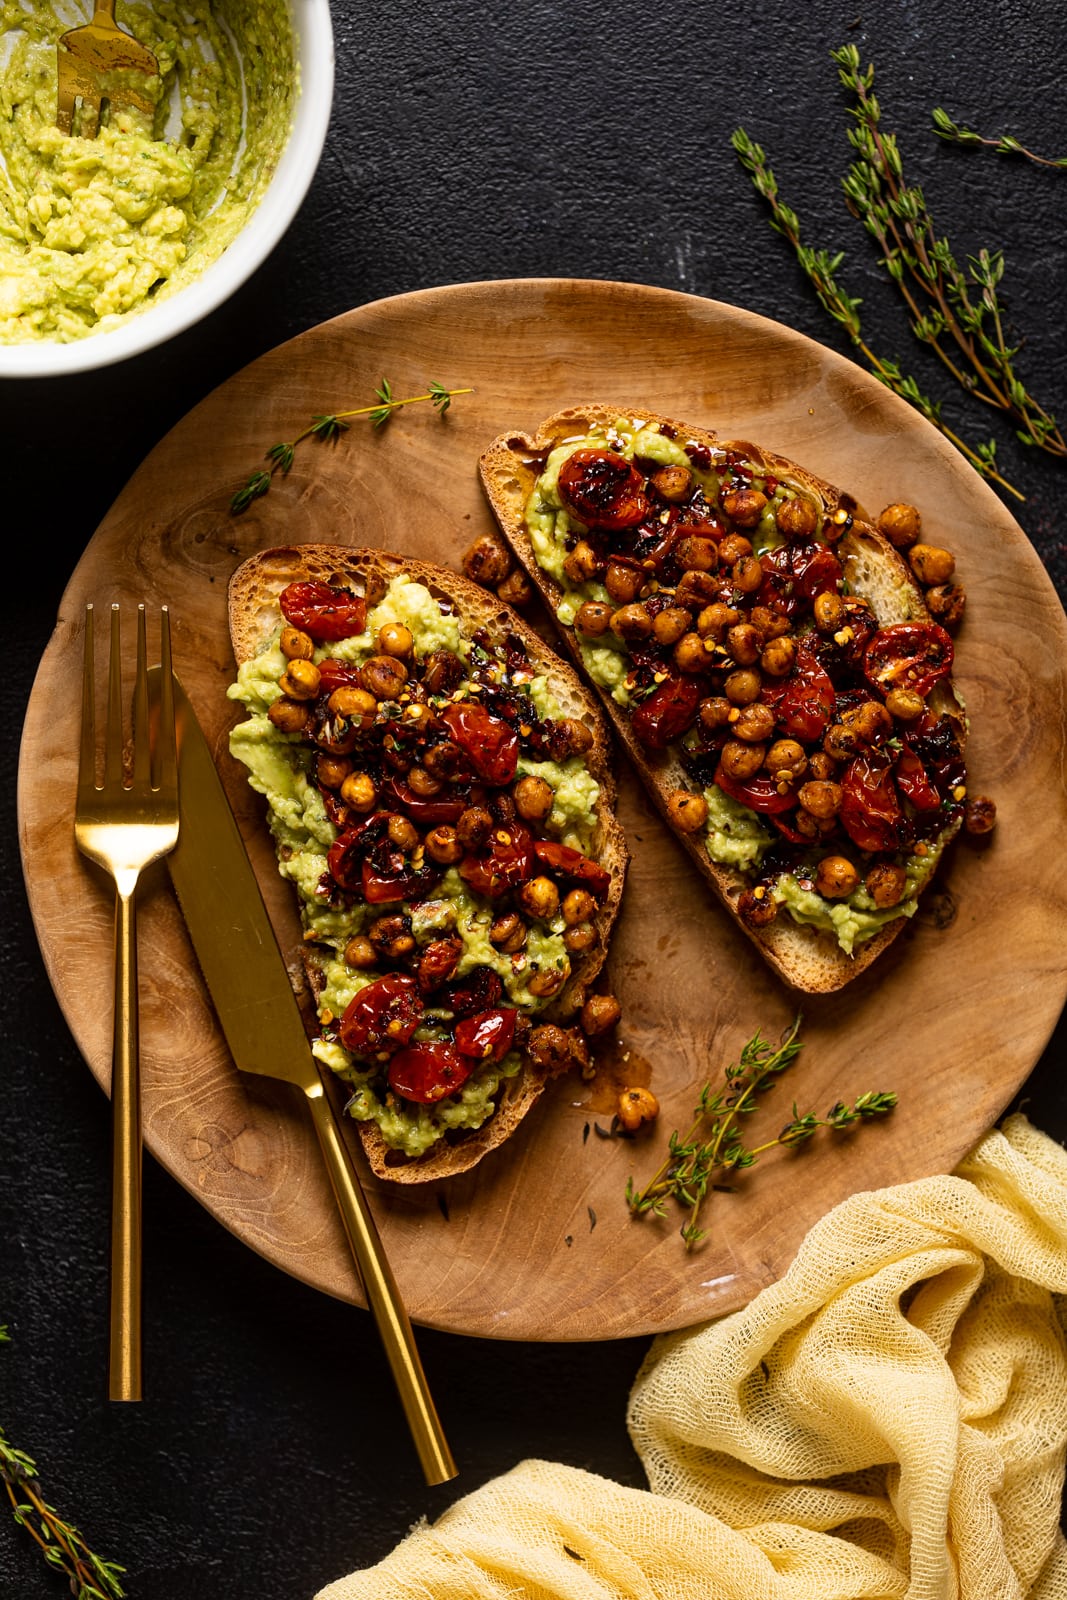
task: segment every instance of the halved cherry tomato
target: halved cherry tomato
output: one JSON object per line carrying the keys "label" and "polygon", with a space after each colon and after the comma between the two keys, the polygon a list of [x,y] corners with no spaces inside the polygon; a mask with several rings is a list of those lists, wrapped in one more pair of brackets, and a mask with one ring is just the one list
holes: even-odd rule
{"label": "halved cherry tomato", "polygon": [[499,975],[490,968],[476,967],[462,979],[450,983],[440,994],[436,1003],[458,1017],[469,1017],[495,1008],[503,993],[503,983]]}
{"label": "halved cherry tomato", "polygon": [[526,881],[531,874],[534,859],[530,833],[522,824],[511,822],[494,828],[485,847],[477,854],[471,853],[465,856],[459,867],[460,875],[475,892],[494,898]]}
{"label": "halved cherry tomato", "polygon": [[338,687],[359,687],[359,667],[352,663],[328,656],[318,663],[320,678],[320,694],[329,695]]}
{"label": "halved cherry tomato", "polygon": [[467,1018],[455,1027],[455,1045],[460,1054],[482,1061],[487,1060],[500,1061],[511,1048],[515,1036],[517,1013],[514,1008],[498,1008]]}
{"label": "halved cherry tomato", "polygon": [[515,775],[519,750],[518,734],[501,718],[494,716],[473,700],[449,704],[441,711],[441,718],[448,726],[456,742],[467,757],[479,778],[494,785],[510,784]]}
{"label": "halved cherry tomato", "polygon": [[892,779],[892,764],[883,757],[863,754],[855,757],[842,775],[841,784],[843,795],[838,815],[842,826],[860,850],[879,852],[895,850],[901,842],[902,810]]}
{"label": "halved cherry tomato", "polygon": [[789,544],[785,544],[764,553],[760,559],[765,575],[756,602],[789,616],[794,615],[804,601],[811,603],[817,594],[827,591],[836,591],[843,574],[841,563],[831,550],[813,540],[804,540]]}
{"label": "halved cherry tomato", "polygon": [[383,851],[380,847],[363,862],[361,880],[363,895],[367,903],[373,905],[404,901],[416,903],[427,898],[439,882],[442,871],[427,864],[415,868],[398,848]]}
{"label": "halved cherry tomato", "polygon": [[899,789],[918,811],[931,811],[940,807],[941,799],[936,788],[930,781],[922,762],[912,751],[905,749],[898,756],[895,767],[896,782]]}
{"label": "halved cherry tomato", "polygon": [[533,852],[538,861],[562,876],[584,884],[597,899],[602,898],[610,887],[611,880],[610,873],[602,866],[578,850],[554,841],[538,840],[533,843]]}
{"label": "halved cherry tomato", "polygon": [[419,1103],[432,1104],[459,1090],[474,1070],[476,1062],[460,1055],[454,1046],[444,1041],[434,1041],[413,1045],[398,1052],[390,1063],[388,1077],[390,1088],[402,1098]]}
{"label": "halved cherry tomato", "polygon": [[334,641],[362,633],[365,629],[367,609],[366,601],[346,590],[320,582],[309,581],[289,584],[279,596],[279,606],[287,621],[317,640]]}
{"label": "halved cherry tomato", "polygon": [[377,813],[345,828],[331,844],[327,856],[327,870],[330,877],[341,888],[351,893],[357,892],[362,886],[362,865],[367,852],[383,833],[385,813]]}
{"label": "halved cherry tomato", "polygon": [[409,1042],[422,1017],[423,1005],[414,979],[404,974],[387,974],[364,987],[347,1006],[340,1023],[340,1039],[345,1048],[356,1054],[383,1047],[404,1045]]}
{"label": "halved cherry tomato", "polygon": [[698,706],[704,691],[693,676],[681,678],[669,678],[635,708],[631,717],[631,725],[635,735],[646,748],[661,750],[687,730],[695,719]]}
{"label": "halved cherry tomato", "polygon": [[382,798],[391,802],[415,822],[431,826],[455,822],[466,808],[468,802],[445,790],[440,796],[420,797],[398,776],[390,776],[383,781],[381,788]]}
{"label": "halved cherry tomato", "polygon": [[718,787],[731,798],[757,812],[772,816],[788,811],[796,805],[796,795],[790,792],[779,794],[777,783],[770,776],[758,775],[746,781],[734,779],[724,772],[720,763],[713,780]]}
{"label": "halved cherry tomato", "polygon": [[907,688],[922,696],[926,695],[936,682],[950,672],[954,651],[951,635],[936,622],[893,624],[878,630],[868,644],[864,657],[864,671],[869,684],[885,693],[894,688]]}
{"label": "halved cherry tomato", "polygon": [[784,735],[809,744],[820,738],[832,721],[835,705],[835,691],[832,681],[811,650],[801,644],[792,673],[788,679],[763,683],[762,699],[775,710],[778,725]]}
{"label": "halved cherry tomato", "polygon": [[565,462],[560,470],[558,481],[561,496],[588,527],[609,530],[620,530],[636,526],[650,514],[652,507],[645,493],[643,476],[624,457],[613,452],[594,449],[582,449],[574,452]]}

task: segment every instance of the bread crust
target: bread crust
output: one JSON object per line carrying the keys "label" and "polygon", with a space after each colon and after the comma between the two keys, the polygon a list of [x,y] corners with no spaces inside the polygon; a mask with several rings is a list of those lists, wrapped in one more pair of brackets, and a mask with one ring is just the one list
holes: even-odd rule
{"label": "bread crust", "polygon": [[[786,458],[749,441],[723,440],[709,430],[638,407],[589,401],[562,409],[544,420],[534,434],[517,431],[501,434],[486,448],[479,461],[480,480],[501,532],[513,554],[545,602],[562,641],[602,703],[619,740],[665,822],[728,912],[787,985],[803,993],[818,994],[836,992],[869,968],[903,930],[908,918],[896,917],[848,956],[831,934],[781,916],[764,929],[750,928],[737,914],[735,901],[747,882],[739,871],[712,861],[700,835],[684,834],[672,824],[666,803],[671,789],[692,786],[679,762],[671,754],[650,752],[635,738],[628,715],[586,674],[575,632],[555,619],[564,588],[539,565],[524,524],[525,507],[549,452],[561,444],[584,437],[594,429],[609,429],[621,419],[668,428],[678,440],[719,451],[737,451],[765,472],[794,483],[817,502],[826,518],[845,511],[852,520],[849,530],[834,547],[854,591],[870,600],[881,626],[898,621],[930,620],[921,589],[901,556],[868,519],[860,504],[850,495]],[[957,718],[961,746],[967,729],[961,705],[953,690],[939,684],[931,701]],[[945,834],[959,830],[959,821]]]}
{"label": "bread crust", "polygon": [[[593,919],[599,937],[592,949],[573,958],[569,980],[556,998],[535,1016],[537,1021],[569,1022],[580,1010],[606,959],[612,928],[620,906],[629,854],[615,811],[616,789],[612,771],[610,738],[601,709],[573,668],[556,654],[534,630],[507,605],[465,577],[436,565],[378,550],[329,545],[308,544],[273,548],[251,556],[233,572],[227,593],[231,643],[238,666],[260,654],[276,632],[280,621],[279,596],[290,582],[329,582],[365,596],[371,608],[396,576],[407,575],[453,606],[463,620],[465,634],[482,627],[495,639],[503,633],[517,635],[537,671],[550,678],[553,692],[567,715],[582,721],[593,734],[593,743],[582,759],[599,786],[592,856],[610,871],[611,885]],[[526,1059],[519,1075],[503,1082],[494,1111],[481,1128],[446,1137],[420,1157],[410,1158],[388,1146],[373,1121],[354,1123],[374,1174],[398,1183],[422,1183],[450,1177],[470,1169],[512,1135],[540,1097],[550,1077]],[[318,997],[324,985],[323,968],[313,945],[300,951],[312,992]]]}

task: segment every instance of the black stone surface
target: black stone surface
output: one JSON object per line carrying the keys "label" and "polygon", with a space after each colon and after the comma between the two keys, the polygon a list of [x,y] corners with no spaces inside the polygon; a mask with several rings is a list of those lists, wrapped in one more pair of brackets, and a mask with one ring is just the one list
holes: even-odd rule
{"label": "black stone surface", "polygon": [[[12,1442],[37,1457],[49,1496],[104,1553],[126,1565],[128,1592],[140,1600],[186,1600],[193,1593],[236,1600],[308,1600],[325,1581],[384,1556],[415,1521],[529,1455],[557,1458],[638,1486],[644,1479],[625,1432],[625,1402],[645,1341],[569,1346],[493,1343],[423,1332],[419,1343],[463,1474],[443,1490],[422,1488],[369,1317],[290,1281],[232,1238],[151,1162],[146,1163],[146,1353],[151,1398],[140,1406],[110,1407],[105,1396],[109,1107],[78,1055],[46,980],[22,890],[15,821],[16,752],[24,707],[63,587],[95,527],[145,454],[193,404],[255,356],[326,317],[397,291],[486,278],[545,275],[629,280],[701,293],[778,319],[849,355],[849,343],[821,309],[729,148],[738,122],[763,144],[811,245],[847,250],[846,276],[872,346],[901,357],[968,439],[996,435],[1005,474],[1028,495],[1016,514],[1064,597],[1063,467],[1016,444],[1009,426],[965,397],[911,338],[870,243],[841,200],[849,115],[827,52],[851,40],[876,67],[886,126],[899,134],[908,170],[961,259],[984,244],[1006,251],[1004,287],[1025,378],[1050,408],[1067,416],[1067,173],[938,142],[929,126],[934,105],[984,132],[1013,134],[1044,155],[1067,154],[1061,105],[1066,24],[1059,0],[881,0],[626,4],[526,0],[526,4],[334,0],[338,77],[328,148],[301,214],[272,257],[226,307],[161,350],[91,376],[0,385],[5,482],[7,735],[0,741],[0,1028],[0,1315],[14,1341],[0,1350],[0,1422]],[[0,1596],[40,1600],[66,1591],[0,1507]],[[1032,1118],[1057,1138],[1067,1135],[1063,1021],[1023,1092]]]}

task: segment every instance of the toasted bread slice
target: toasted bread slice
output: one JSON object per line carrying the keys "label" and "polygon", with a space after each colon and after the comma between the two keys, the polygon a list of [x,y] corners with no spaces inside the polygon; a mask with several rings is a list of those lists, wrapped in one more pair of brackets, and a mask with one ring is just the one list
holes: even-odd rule
{"label": "toasted bread slice", "polygon": [[[592,948],[571,956],[571,970],[564,986],[531,1020],[568,1022],[579,1011],[604,962],[622,894],[628,857],[624,836],[615,814],[615,786],[611,768],[609,735],[597,703],[576,674],[514,611],[465,577],[437,566],[377,550],[321,545],[269,549],[246,560],[233,574],[229,589],[229,620],[232,646],[238,666],[259,656],[270,644],[283,622],[278,599],[289,583],[318,582],[346,589],[365,598],[370,609],[382,599],[393,579],[403,576],[426,587],[444,610],[458,617],[465,639],[482,630],[495,643],[509,636],[519,641],[536,675],[546,677],[562,714],[583,724],[593,738],[581,761],[598,786],[590,856],[610,873],[610,886],[591,917],[598,935]],[[468,1170],[511,1135],[542,1094],[550,1075],[527,1059],[518,1075],[501,1081],[490,1117],[478,1128],[447,1133],[416,1159],[390,1146],[373,1120],[355,1122],[372,1169],[380,1176],[407,1183],[432,1181]],[[302,954],[312,992],[320,998],[325,984],[325,961],[333,952],[308,944]]]}
{"label": "toasted bread slice", "polygon": [[[620,423],[651,427],[718,460],[724,452],[735,452],[756,470],[790,486],[815,505],[822,520],[831,519],[848,528],[835,547],[851,591],[869,600],[880,628],[899,622],[930,621],[921,590],[899,553],[869,521],[856,499],[787,459],[748,441],[724,441],[708,430],[635,407],[587,403],[563,409],[543,421],[536,433],[506,432],[490,444],[479,461],[480,479],[503,537],[556,619],[561,638],[588,679],[575,629],[560,622],[556,614],[567,590],[539,561],[525,521],[528,503],[551,450],[596,432],[608,435]],[[847,954],[832,934],[781,914],[765,928],[753,928],[737,917],[736,904],[748,881],[740,871],[711,860],[702,833],[684,833],[672,827],[667,801],[672,790],[694,788],[672,746],[662,753],[650,751],[635,737],[628,712],[615,703],[607,689],[593,682],[619,739],[652,798],[698,870],[783,980],[799,992],[828,993],[839,989],[869,967],[902,930],[908,918],[899,915]],[[961,743],[966,729],[961,705],[947,681],[936,686],[930,702],[952,717]],[[944,830],[942,842],[959,830],[958,815]]]}

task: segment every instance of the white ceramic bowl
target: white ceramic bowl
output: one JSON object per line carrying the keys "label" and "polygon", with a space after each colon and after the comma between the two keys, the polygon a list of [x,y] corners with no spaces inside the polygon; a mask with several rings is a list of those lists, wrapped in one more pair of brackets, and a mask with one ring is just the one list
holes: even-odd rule
{"label": "white ceramic bowl", "polygon": [[200,276],[150,309],[134,314],[120,327],[66,343],[37,340],[20,345],[0,345],[0,379],[60,376],[110,365],[159,345],[204,318],[232,295],[267,258],[299,210],[316,170],[324,145],[332,102],[334,75],[334,44],[328,0],[291,0],[299,83],[291,133],[264,196],[232,243]]}

